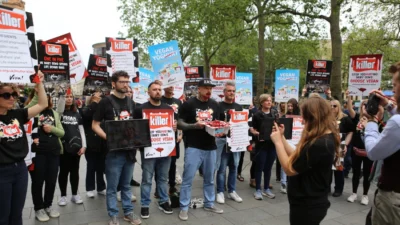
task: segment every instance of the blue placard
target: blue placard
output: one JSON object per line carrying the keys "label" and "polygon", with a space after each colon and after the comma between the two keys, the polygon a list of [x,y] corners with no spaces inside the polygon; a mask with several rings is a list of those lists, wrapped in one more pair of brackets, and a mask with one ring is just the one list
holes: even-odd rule
{"label": "blue placard", "polygon": [[253,89],[253,84],[252,86],[253,80],[252,81],[253,78],[252,73],[250,73],[236,72],[236,89],[235,102],[241,105],[251,105],[252,103]]}
{"label": "blue placard", "polygon": [[299,87],[299,83],[300,71],[297,69],[287,69],[283,70],[276,70],[275,89],[275,102],[287,102],[289,99],[294,98],[298,100]]}
{"label": "blue placard", "polygon": [[154,72],[144,68],[139,68],[139,75],[140,79],[138,83],[131,83],[131,87],[133,92],[133,100],[137,103],[143,104],[144,103],[148,101],[148,96],[147,92],[148,90],[148,86],[151,82],[155,80],[155,76]]}

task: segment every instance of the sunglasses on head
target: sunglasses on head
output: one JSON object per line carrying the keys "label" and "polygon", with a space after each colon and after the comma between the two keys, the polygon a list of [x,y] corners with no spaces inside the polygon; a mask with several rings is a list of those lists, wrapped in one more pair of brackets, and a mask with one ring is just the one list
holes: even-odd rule
{"label": "sunglasses on head", "polygon": [[9,93],[7,92],[5,93],[0,94],[0,97],[5,98],[3,99],[8,100],[12,97],[11,96],[15,99],[18,98],[18,93],[16,92]]}
{"label": "sunglasses on head", "polygon": [[336,108],[338,106],[336,105],[331,105],[332,108]]}

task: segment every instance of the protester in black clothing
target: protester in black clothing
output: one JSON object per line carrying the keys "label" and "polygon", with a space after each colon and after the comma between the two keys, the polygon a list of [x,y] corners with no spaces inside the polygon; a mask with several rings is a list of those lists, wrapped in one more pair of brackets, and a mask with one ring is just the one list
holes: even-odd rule
{"label": "protester in black clothing", "polygon": [[[335,121],[339,129],[339,130],[341,137],[341,141],[344,145],[344,149],[340,149],[345,157],[347,150],[349,144],[350,144],[353,134],[354,126],[352,121],[351,118],[344,114],[341,108],[340,102],[337,100],[332,100],[331,102],[330,100],[332,113],[335,118],[334,122]],[[343,168],[337,168],[334,172],[335,183],[334,192],[332,195],[334,197],[338,197],[342,195],[344,187],[344,173]]]}
{"label": "protester in black clothing", "polygon": [[[182,139],[182,131],[178,129],[175,136],[176,140],[176,156],[172,156],[171,159],[171,164],[169,170],[169,184],[170,188],[169,190],[169,194],[173,194],[177,192],[176,185],[176,174],[177,170],[176,165],[176,160],[179,159],[180,155],[180,143]],[[172,87],[164,88],[164,94],[162,97],[161,101],[166,104],[170,106],[175,112],[175,118],[177,121],[179,117],[178,113],[182,103],[179,99],[173,97],[174,93],[174,86],[170,86]]]}
{"label": "protester in black clothing", "polygon": [[285,172],[289,176],[288,185],[288,198],[290,206],[290,225],[319,225],[326,215],[330,204],[328,197],[332,175],[332,166],[339,155],[339,136],[334,119],[327,101],[318,96],[313,96],[303,102],[301,106],[302,115],[305,127],[304,130],[309,132],[303,132],[299,143],[294,150],[284,137],[284,129],[283,125],[278,126],[276,122],[271,137],[277,151],[278,157]]}
{"label": "protester in black clothing", "polygon": [[[255,147],[255,141],[254,141],[257,136],[254,136],[251,132],[251,130],[249,130],[249,135],[253,136],[252,137],[251,145],[250,158],[251,163],[250,172],[250,179],[249,186],[253,188],[256,188],[255,174],[256,172],[256,160],[254,160],[255,150],[255,148],[253,148],[253,144]],[[248,122],[250,128],[251,126],[252,128],[252,118],[254,114],[258,111],[258,108],[253,105],[252,104],[249,108],[249,121],[251,117],[251,121]]]}
{"label": "protester in black clothing", "polygon": [[62,139],[64,153],[60,157],[60,162],[59,185],[61,193],[61,197],[58,203],[61,207],[67,205],[67,191],[68,175],[70,176],[71,190],[72,194],[71,201],[77,204],[82,204],[83,202],[82,198],[78,195],[79,175],[79,167],[80,157],[86,152],[86,138],[83,126],[82,118],[77,107],[74,103],[74,98],[70,90],[68,90],[65,96],[65,110],[61,118],[61,122],[63,126],[65,133]]}
{"label": "protester in black clothing", "polygon": [[45,109],[48,105],[46,94],[42,83],[44,76],[39,70],[38,76],[40,81],[35,88],[38,93],[38,103],[28,109],[13,109],[15,100],[19,96],[11,84],[0,83],[0,200],[0,224],[5,225],[23,225],[22,215],[27,191],[28,179],[28,171],[24,159],[28,152],[28,145],[24,125],[31,118],[35,116]]}
{"label": "protester in black clothing", "polygon": [[106,193],[106,185],[104,179],[105,165],[105,150],[103,145],[106,144],[92,129],[93,116],[96,111],[102,95],[100,92],[95,92],[90,98],[87,106],[83,107],[82,112],[83,125],[85,132],[87,144],[87,148],[85,153],[85,157],[87,162],[86,181],[86,192],[87,197],[92,198],[94,197],[94,191],[97,185],[97,190],[98,194],[105,195]]}
{"label": "protester in black clothing", "polygon": [[[31,146],[31,151],[36,153],[32,161],[34,165],[34,171],[31,173],[32,177],[32,196],[36,218],[42,222],[48,221],[50,217],[55,218],[60,216],[60,214],[56,209],[52,208],[52,203],[56,186],[60,160],[60,153],[62,152],[62,148],[60,138],[64,136],[64,131],[60,121],[60,118],[57,112],[53,110],[52,98],[48,94],[48,107],[39,114],[34,120],[32,127],[32,138],[33,142]],[[37,99],[35,96],[27,107],[28,108],[37,103]],[[43,196],[43,185],[45,185],[44,199]]]}
{"label": "protester in black clothing", "polygon": [[[133,166],[135,161],[136,149],[132,148],[133,149],[118,151],[107,151],[105,165],[107,184],[107,195],[106,193],[108,215],[110,216],[109,225],[114,225],[119,224],[118,216],[119,210],[117,204],[117,190],[118,184],[121,188],[122,206],[124,213],[124,220],[128,221],[133,224],[140,224],[141,220],[134,214],[131,199],[131,191],[130,182],[132,178],[133,170]],[[107,140],[107,135],[100,125],[103,121],[132,119],[135,106],[133,100],[125,96],[129,86],[129,75],[124,71],[115,71],[111,77],[113,92],[111,95],[104,98],[100,101],[97,109],[93,117],[92,130],[104,140]]]}

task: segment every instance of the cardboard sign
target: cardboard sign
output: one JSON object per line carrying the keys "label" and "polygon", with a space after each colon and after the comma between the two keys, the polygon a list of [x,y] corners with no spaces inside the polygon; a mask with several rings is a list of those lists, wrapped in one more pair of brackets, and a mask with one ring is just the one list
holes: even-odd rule
{"label": "cardboard sign", "polygon": [[106,37],[106,44],[107,66],[107,70],[110,77],[115,72],[121,70],[127,72],[130,78],[130,82],[139,82],[139,71],[138,67],[139,65],[138,48],[138,44],[136,39],[126,38],[114,38]]}
{"label": "cardboard sign", "polygon": [[301,116],[291,115],[286,115],[286,118],[291,118],[293,119],[293,123],[292,138],[288,141],[294,145],[298,145],[296,144],[300,141],[303,130],[304,129],[303,120]]}
{"label": "cardboard sign", "polygon": [[176,150],[175,148],[176,144],[175,137],[175,133],[173,129],[174,117],[174,111],[171,109],[143,109],[143,118],[149,120],[150,131],[151,143],[151,147],[144,148],[145,158],[156,158],[174,156],[176,155]]}
{"label": "cardboard sign", "polygon": [[379,89],[381,84],[383,54],[375,54],[373,55],[356,55],[350,57],[349,72],[349,79],[348,83],[349,95],[354,96],[367,96],[371,91],[375,89]]}
{"label": "cardboard sign", "polygon": [[197,96],[197,92],[198,82],[203,79],[204,79],[204,67],[202,66],[188,66],[190,67],[185,67],[185,73],[186,81],[184,84],[184,93],[186,96],[186,98],[189,98],[193,96]]}
{"label": "cardboard sign", "polygon": [[300,71],[298,70],[276,70],[275,89],[275,102],[286,102],[290,99],[293,98],[297,100],[298,100],[299,87],[299,83]]}
{"label": "cardboard sign", "polygon": [[330,87],[330,80],[332,68],[332,61],[326,60],[308,60],[307,72],[306,79],[306,87],[309,93],[314,92],[322,94]]}
{"label": "cardboard sign", "polygon": [[9,83],[31,83],[36,73],[34,68],[37,68],[37,60],[34,29],[32,15],[33,14],[18,9],[14,9],[3,6],[0,6],[0,82]]}
{"label": "cardboard sign", "polygon": [[212,93],[211,97],[217,101],[222,101],[224,96],[223,90],[225,85],[227,81],[230,81],[235,80],[236,76],[236,66],[234,65],[211,65],[210,78],[214,85],[217,85],[212,89]]}
{"label": "cardboard sign", "polygon": [[227,142],[231,152],[239,152],[246,151],[248,145],[249,147],[250,143],[250,140],[248,134],[249,127],[248,124],[248,112],[246,111],[230,111],[231,115],[230,126],[230,131],[228,139],[227,137]]}
{"label": "cardboard sign", "polygon": [[253,101],[253,77],[251,73],[247,73],[237,72],[236,75],[236,87],[235,102],[241,105],[251,105]]}
{"label": "cardboard sign", "polygon": [[101,92],[105,94],[109,93],[111,89],[111,83],[109,78],[109,74],[107,71],[107,59],[96,55],[90,54],[89,58],[88,67],[88,76],[85,80],[85,84],[84,91],[83,95],[89,96],[93,94],[95,92]]}

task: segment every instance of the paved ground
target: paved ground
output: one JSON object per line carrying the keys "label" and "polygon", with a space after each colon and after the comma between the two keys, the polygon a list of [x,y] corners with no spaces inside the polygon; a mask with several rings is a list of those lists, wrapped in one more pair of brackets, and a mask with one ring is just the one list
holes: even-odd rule
{"label": "paved ground", "polygon": [[[245,200],[241,203],[237,203],[231,200],[227,199],[225,205],[217,205],[224,209],[224,214],[218,215],[207,212],[202,209],[189,210],[189,220],[185,222],[181,221],[178,217],[179,209],[174,209],[173,215],[167,215],[161,212],[156,206],[155,200],[151,203],[150,214],[150,219],[142,219],[142,224],[155,225],[182,225],[186,224],[199,225],[258,225],[262,224],[275,225],[284,225],[289,224],[289,207],[286,195],[279,193],[279,184],[275,182],[275,167],[274,167],[271,179],[274,188],[273,192],[277,195],[275,199],[266,199],[259,201],[253,198],[253,189],[249,187],[248,182],[250,165],[249,160],[249,156],[246,152],[244,167],[244,172],[245,181],[237,183],[237,192]],[[87,199],[85,191],[86,160],[83,156],[81,159],[79,192],[84,200],[84,204],[78,205],[71,203],[64,207],[59,207],[56,202],[60,197],[60,192],[57,188],[55,195],[53,205],[62,212],[60,218],[51,220],[45,223],[38,222],[35,218],[31,194],[29,188],[24,211],[24,225],[39,224],[54,225],[103,225],[107,224],[108,218],[106,210],[105,196],[97,196],[93,199]],[[348,203],[346,200],[351,192],[351,179],[346,179],[345,190],[344,195],[338,198],[330,198],[331,206],[325,219],[322,225],[364,225],[366,215],[370,209],[373,198],[372,194],[375,188],[370,189],[370,202],[369,206],[364,206],[359,203]],[[202,197],[202,178],[197,174],[193,184],[193,189],[192,193],[193,197]],[[134,174],[135,180],[140,180],[141,176],[141,168],[136,164]],[[140,191],[140,187],[135,187],[131,189],[139,199]],[[134,205],[135,209],[135,213],[140,214],[140,205],[137,201]],[[178,162],[179,170],[182,174],[183,156]],[[362,181],[358,192],[362,191]],[[121,225],[129,224],[121,220]],[[70,195],[70,188],[67,193]]]}

